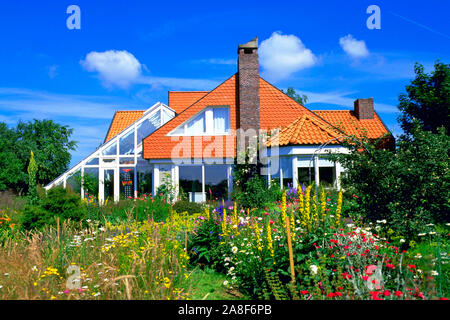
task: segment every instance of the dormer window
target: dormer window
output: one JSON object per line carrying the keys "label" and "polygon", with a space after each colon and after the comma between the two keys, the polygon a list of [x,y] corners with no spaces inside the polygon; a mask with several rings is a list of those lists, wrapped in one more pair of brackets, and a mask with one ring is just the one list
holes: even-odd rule
{"label": "dormer window", "polygon": [[169,135],[225,135],[230,133],[230,107],[208,107],[198,114],[191,118],[180,126],[171,132]]}

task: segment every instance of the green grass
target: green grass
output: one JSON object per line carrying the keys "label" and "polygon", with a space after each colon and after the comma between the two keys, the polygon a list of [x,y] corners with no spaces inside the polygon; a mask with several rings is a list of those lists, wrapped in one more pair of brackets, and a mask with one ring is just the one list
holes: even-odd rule
{"label": "green grass", "polygon": [[202,269],[197,267],[191,271],[191,283],[192,283],[190,299],[195,300],[240,300],[246,298],[242,294],[234,290],[230,290],[225,287],[222,283],[227,279],[225,275],[218,273],[212,269],[208,268]]}

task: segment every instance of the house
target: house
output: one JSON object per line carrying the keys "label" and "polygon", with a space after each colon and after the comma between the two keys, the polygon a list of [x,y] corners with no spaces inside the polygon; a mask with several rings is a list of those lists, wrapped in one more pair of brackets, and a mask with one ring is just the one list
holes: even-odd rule
{"label": "house", "polygon": [[[344,170],[340,165],[327,159],[328,152],[349,152],[340,143],[346,135],[360,135],[364,132],[370,138],[375,139],[391,134],[374,109],[373,99],[356,99],[353,110],[312,111],[295,101],[259,76],[258,41],[257,37],[246,44],[238,46],[238,71],[211,91],[168,91],[168,105],[158,102],[147,110],[137,111],[116,111],[103,144],[89,156],[46,186],[47,190],[56,185],[70,186],[84,197],[88,195],[95,196],[103,203],[107,198],[117,200],[121,197],[135,197],[141,194],[156,193],[159,186],[167,182],[173,185],[177,193],[184,191],[191,201],[204,201],[210,197],[221,198],[229,197],[232,190],[232,164],[240,159],[242,150],[256,146],[255,141],[259,143],[261,160],[264,164],[264,173],[269,184],[276,180],[284,187],[291,183],[295,188],[299,183],[308,182],[311,178],[317,183],[327,183],[339,188],[339,177]],[[86,183],[81,185],[81,176]]]}

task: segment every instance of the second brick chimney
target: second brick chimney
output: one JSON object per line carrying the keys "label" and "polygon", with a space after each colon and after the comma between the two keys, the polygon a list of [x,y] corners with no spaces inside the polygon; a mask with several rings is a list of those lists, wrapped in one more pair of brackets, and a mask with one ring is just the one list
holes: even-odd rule
{"label": "second brick chimney", "polygon": [[374,119],[374,107],[373,98],[369,98],[367,99],[358,99],[354,101],[354,113],[358,120],[370,119]]}
{"label": "second brick chimney", "polygon": [[257,49],[258,49],[258,37],[245,44],[238,46],[238,88],[239,110],[239,127],[244,130],[247,130],[251,128],[258,130],[260,127],[260,106],[259,83],[259,66]]}

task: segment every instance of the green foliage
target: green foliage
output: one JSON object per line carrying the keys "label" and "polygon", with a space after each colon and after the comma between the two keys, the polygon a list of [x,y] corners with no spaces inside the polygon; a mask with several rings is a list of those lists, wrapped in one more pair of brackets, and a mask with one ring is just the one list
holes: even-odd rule
{"label": "green foliage", "polygon": [[179,213],[186,212],[190,214],[201,213],[203,212],[203,206],[200,204],[195,202],[191,202],[186,200],[180,200],[182,201],[177,201],[173,206],[173,210]]}
{"label": "green foliage", "polygon": [[18,193],[27,191],[29,181],[27,173],[27,169],[29,161],[30,150],[35,151],[35,160],[39,170],[36,176],[36,183],[44,185],[49,183],[67,169],[71,159],[70,151],[75,150],[76,142],[70,140],[73,130],[65,126],[60,125],[50,120],[35,120],[32,122],[19,122],[15,128],[8,128],[5,123],[0,123],[0,166],[2,169],[0,172],[0,190],[11,189]]}
{"label": "green foliage", "polygon": [[308,100],[308,98],[307,96],[303,94],[304,95],[297,94],[294,88],[293,87],[289,87],[286,92],[286,96],[287,95],[297,102],[302,105],[306,104]]}
{"label": "green foliage", "polygon": [[[18,139],[16,132],[5,124],[0,122],[0,168],[1,166],[0,175],[0,191],[11,189],[14,191],[18,192],[25,188],[28,182],[28,177],[26,171],[25,159],[22,159],[16,151],[17,146],[15,144]],[[27,155],[26,162],[29,158],[29,152]]]}
{"label": "green foliage", "polygon": [[142,200],[126,199],[118,201],[119,202],[110,201],[105,205],[99,205],[96,203],[91,203],[86,206],[87,210],[87,218],[92,220],[113,222],[113,223],[130,220],[143,222],[142,221],[152,220],[158,222],[165,222],[169,215],[170,205],[162,199],[145,198]]}
{"label": "green foliage", "polygon": [[220,257],[220,252],[219,247],[221,230],[219,225],[212,220],[207,220],[200,224],[196,231],[194,235],[188,239],[188,250],[191,254],[190,255],[190,263],[193,265],[210,265],[220,270],[221,265],[216,263]]}
{"label": "green foliage", "polygon": [[163,180],[159,187],[158,187],[156,191],[155,198],[158,198],[163,199],[167,201],[172,202],[175,200],[176,187],[172,185],[172,179],[170,174],[166,173],[162,173],[163,175]]}
{"label": "green foliage", "polygon": [[32,203],[36,203],[38,200],[37,192],[36,187],[36,174],[38,170],[38,167],[34,158],[34,154],[31,150],[31,155],[29,163],[27,170],[29,179],[28,194],[29,198]]}
{"label": "green foliage", "polygon": [[41,200],[39,205],[29,204],[25,206],[21,222],[23,227],[26,229],[39,229],[47,225],[55,225],[55,217],[59,217],[61,221],[70,219],[72,221],[77,222],[86,218],[86,208],[82,203],[79,196],[61,187],[54,187],[48,191],[46,196]]}
{"label": "green foliage", "polygon": [[348,170],[342,178],[343,187],[347,194],[352,195],[354,204],[352,208],[353,214],[357,214],[373,222],[377,220],[386,219],[390,227],[399,233],[412,238],[416,237],[426,223],[437,223],[450,221],[450,177],[448,157],[450,149],[450,138],[442,127],[436,135],[428,131],[424,131],[416,125],[411,131],[411,139],[399,141],[397,150],[394,151],[379,149],[367,141],[363,141],[366,148],[366,152],[360,152],[360,146],[353,143],[345,143],[352,152],[348,154],[333,155],[333,159],[340,161]]}
{"label": "green foliage", "polygon": [[84,193],[88,195],[88,196],[92,196],[96,197],[98,196],[99,180],[97,176],[93,174],[84,172],[83,178],[82,176],[81,178],[81,174],[76,176],[75,177],[76,182],[81,186],[82,184],[84,191]]}
{"label": "green foliage", "polygon": [[[281,192],[279,186],[275,184],[268,188],[267,183],[265,179],[258,175],[255,175],[250,178],[244,182],[240,184],[238,188],[233,189],[232,197],[244,208],[262,208],[270,203],[273,203],[281,198]],[[237,178],[240,174],[235,174],[235,179]]]}
{"label": "green foliage", "polygon": [[415,69],[416,77],[406,88],[407,93],[399,96],[400,101],[399,108],[402,112],[398,119],[403,129],[407,135],[411,134],[414,126],[415,121],[422,125],[424,130],[431,131],[437,134],[437,129],[443,125],[449,133],[450,128],[449,124],[450,112],[450,65],[437,61],[434,66],[434,71],[430,74],[424,73],[424,67],[416,62]]}

